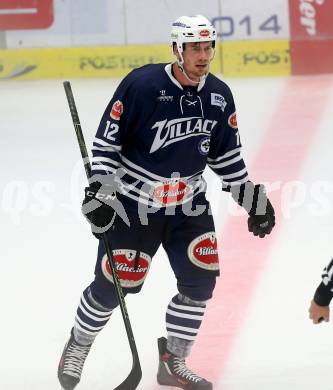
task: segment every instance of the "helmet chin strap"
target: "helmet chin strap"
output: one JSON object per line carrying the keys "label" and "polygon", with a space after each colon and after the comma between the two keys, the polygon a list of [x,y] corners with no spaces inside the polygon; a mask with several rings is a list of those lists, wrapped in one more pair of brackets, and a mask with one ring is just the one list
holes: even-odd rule
{"label": "helmet chin strap", "polygon": [[203,80],[204,81],[207,76],[209,72],[210,66],[210,62],[214,59],[215,55],[215,49],[214,52],[213,56],[210,61],[208,67],[208,69],[205,75],[201,76],[199,81],[192,80],[188,75],[185,70],[184,66],[184,60],[181,52],[178,51],[179,57],[180,55],[180,60],[176,57],[177,64],[179,68],[186,78],[191,82],[196,84],[200,84]]}
{"label": "helmet chin strap", "polygon": [[206,75],[202,76],[201,76],[199,81],[193,80],[188,76],[183,66],[180,62],[180,61],[177,60],[177,64],[179,68],[185,77],[191,82],[196,84],[200,84],[200,82],[204,80],[206,77]]}

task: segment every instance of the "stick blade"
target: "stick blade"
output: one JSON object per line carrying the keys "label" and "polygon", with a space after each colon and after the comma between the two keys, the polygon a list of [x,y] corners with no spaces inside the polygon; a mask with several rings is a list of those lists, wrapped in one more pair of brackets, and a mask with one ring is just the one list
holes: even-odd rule
{"label": "stick blade", "polygon": [[138,358],[135,358],[133,362],[132,370],[131,371],[125,380],[118,386],[113,390],[135,390],[138,386],[141,380],[142,376],[142,372],[140,363]]}

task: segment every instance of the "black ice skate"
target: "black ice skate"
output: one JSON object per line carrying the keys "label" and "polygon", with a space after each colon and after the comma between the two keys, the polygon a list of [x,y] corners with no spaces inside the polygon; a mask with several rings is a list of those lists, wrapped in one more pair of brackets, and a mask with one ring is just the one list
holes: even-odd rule
{"label": "black ice skate", "polygon": [[207,381],[195,374],[186,367],[185,360],[184,358],[179,358],[168,352],[166,348],[167,342],[166,338],[163,337],[158,339],[159,359],[159,367],[157,377],[157,381],[160,385],[176,387],[187,390],[213,390],[212,383]]}
{"label": "black ice skate", "polygon": [[63,351],[59,364],[58,369],[58,378],[63,389],[66,390],[73,390],[80,380],[83,367],[86,358],[92,345],[87,346],[83,346],[77,343],[74,338],[72,328],[70,339],[66,344]]}

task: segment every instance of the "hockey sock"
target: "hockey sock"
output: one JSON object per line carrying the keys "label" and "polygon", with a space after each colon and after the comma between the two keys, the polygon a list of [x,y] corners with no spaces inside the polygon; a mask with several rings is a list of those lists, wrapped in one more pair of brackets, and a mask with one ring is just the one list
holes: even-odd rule
{"label": "hockey sock", "polygon": [[181,294],[174,296],[168,306],[166,314],[166,325],[168,334],[167,345],[167,350],[176,356],[182,358],[186,358],[189,354],[196,337],[203,318],[206,306],[206,301],[195,301]]}
{"label": "hockey sock", "polygon": [[82,345],[88,345],[92,344],[95,338],[98,334],[104,327],[108,321],[113,311],[109,309],[98,303],[93,297],[89,287],[83,291],[75,320],[74,329],[74,337],[77,342]]}

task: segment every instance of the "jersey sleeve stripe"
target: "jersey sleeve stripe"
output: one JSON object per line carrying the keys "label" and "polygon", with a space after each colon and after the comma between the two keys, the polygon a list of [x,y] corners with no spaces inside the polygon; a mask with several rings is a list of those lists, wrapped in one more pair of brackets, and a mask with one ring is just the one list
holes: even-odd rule
{"label": "jersey sleeve stripe", "polygon": [[221,178],[225,188],[227,188],[234,185],[238,185],[243,184],[250,180],[248,175],[245,176],[240,178],[235,179],[237,180],[227,181],[222,178]]}
{"label": "jersey sleeve stripe", "polygon": [[99,173],[106,175],[104,174],[107,172],[115,173],[117,170],[118,169],[114,168],[104,165],[100,164],[93,164],[92,166],[92,170],[94,174]]}
{"label": "jersey sleeve stripe", "polygon": [[234,157],[234,158],[224,162],[220,163],[219,163],[215,165],[209,163],[208,165],[213,169],[221,168],[234,164],[234,163],[242,160],[242,156],[240,155],[236,157]]}
{"label": "jersey sleeve stripe", "polygon": [[333,267],[333,258],[330,263],[324,268],[322,276],[323,283],[327,286],[330,285],[330,287],[333,287],[332,285]]}
{"label": "jersey sleeve stripe", "polygon": [[121,150],[121,145],[115,145],[114,143],[103,141],[105,140],[101,140],[101,139],[96,137],[94,140],[93,145],[98,144],[96,145],[105,146],[112,146],[116,149]]}
{"label": "jersey sleeve stripe", "polygon": [[246,167],[241,170],[231,174],[223,175],[222,175],[224,180],[227,180],[242,176],[243,175],[246,173],[247,173],[247,171]]}
{"label": "jersey sleeve stripe", "polygon": [[220,161],[231,157],[235,155],[236,154],[241,152],[241,147],[239,147],[234,149],[233,149],[228,152],[227,152],[221,156],[216,158],[216,159],[209,158],[206,160],[210,163],[216,163]]}
{"label": "jersey sleeve stripe", "polygon": [[95,154],[97,152],[118,153],[118,155],[120,150],[119,150],[114,146],[102,146],[104,147],[93,146],[92,149],[93,154]]}
{"label": "jersey sleeve stripe", "polygon": [[119,162],[112,159],[108,157],[104,157],[97,156],[93,157],[92,162],[94,164],[102,162],[109,164],[112,164],[114,166],[119,167],[120,163]]}

